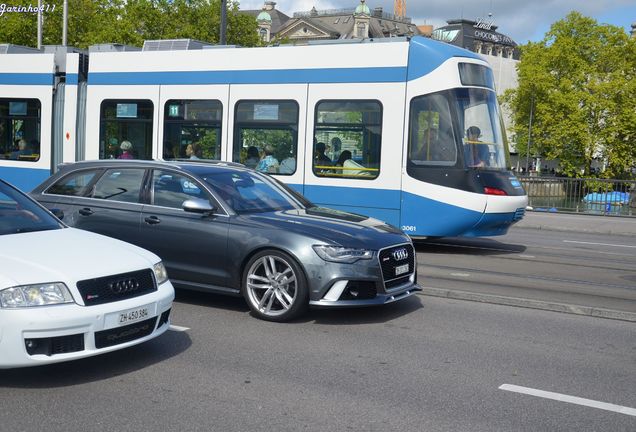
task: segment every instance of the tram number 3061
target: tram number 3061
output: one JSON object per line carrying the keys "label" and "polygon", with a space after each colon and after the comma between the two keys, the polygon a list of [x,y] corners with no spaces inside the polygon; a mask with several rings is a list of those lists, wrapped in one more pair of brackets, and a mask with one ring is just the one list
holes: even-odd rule
{"label": "tram number 3061", "polygon": [[403,232],[407,233],[410,232],[416,232],[417,230],[417,226],[409,225],[403,225],[401,228]]}

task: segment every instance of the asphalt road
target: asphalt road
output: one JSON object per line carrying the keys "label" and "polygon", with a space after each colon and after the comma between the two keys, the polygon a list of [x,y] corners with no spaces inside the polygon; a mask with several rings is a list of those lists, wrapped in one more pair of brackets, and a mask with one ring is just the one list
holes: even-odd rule
{"label": "asphalt road", "polygon": [[[280,431],[589,431],[636,432],[636,323],[627,321],[420,295],[386,307],[353,310],[311,311],[301,320],[287,324],[268,323],[252,318],[243,300],[196,293],[179,292],[172,312],[174,330],[142,346],[85,360],[37,368],[0,371],[0,430],[10,431]],[[589,231],[555,230],[540,224],[512,230],[507,236],[490,239],[441,239],[418,246],[420,283],[447,295],[470,295],[480,301],[512,299],[532,307],[554,304],[632,314],[635,301],[636,265],[634,237]]]}
{"label": "asphalt road", "polygon": [[[303,320],[288,324],[265,323],[250,316],[242,300],[194,293],[179,294],[174,310],[174,323],[181,331],[170,331],[158,339],[141,346],[95,358],[34,369],[0,371],[1,430],[20,431],[348,431],[611,431],[636,431],[636,342],[633,323],[457,300],[417,296],[387,307],[344,311],[312,311]],[[583,405],[503,390],[502,385],[520,386],[521,390],[534,389],[587,399]],[[628,413],[608,411],[603,403],[614,405]]]}
{"label": "asphalt road", "polygon": [[[448,238],[417,242],[419,282],[427,294],[560,311],[636,321],[636,237],[631,234],[612,234],[601,230],[617,231],[617,223],[624,224],[622,229],[636,227],[636,219],[580,218],[571,223],[572,218],[564,215],[557,215],[544,219],[535,219],[534,226],[527,222],[525,228],[514,228],[505,236],[478,239]],[[581,224],[580,231],[573,231],[577,221]]]}

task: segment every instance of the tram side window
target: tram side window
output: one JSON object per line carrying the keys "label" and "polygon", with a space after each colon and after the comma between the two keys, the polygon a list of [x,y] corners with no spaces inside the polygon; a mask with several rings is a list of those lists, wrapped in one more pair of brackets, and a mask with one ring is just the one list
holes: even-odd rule
{"label": "tram side window", "polygon": [[450,105],[444,92],[419,97],[412,100],[411,104],[409,134],[409,146],[408,157],[409,163],[413,165],[438,166],[454,166],[457,161],[457,148],[452,126]]}
{"label": "tram side window", "polygon": [[320,177],[352,178],[361,179],[373,179],[378,177],[380,170],[380,164],[382,128],[382,104],[378,101],[359,100],[329,100],[320,102],[316,105],[314,130],[315,132],[313,170],[314,174]]}
{"label": "tram side window", "polygon": [[164,132],[163,159],[187,158],[194,159],[221,159],[221,151],[222,103],[217,100],[168,100],[164,108]]}
{"label": "tram side window", "polygon": [[41,114],[41,104],[39,100],[35,99],[28,99],[0,98],[0,159],[8,159],[29,162],[34,162],[40,160]]}
{"label": "tram side window", "polygon": [[233,162],[238,162],[262,172],[284,175],[291,175],[296,172],[297,160],[299,107],[296,101],[289,100],[246,100],[237,102],[235,111]]}
{"label": "tram side window", "polygon": [[128,159],[152,159],[152,149],[153,117],[154,107],[152,102],[148,100],[117,100],[111,99],[102,101],[100,112],[100,140],[99,159],[115,158]]}

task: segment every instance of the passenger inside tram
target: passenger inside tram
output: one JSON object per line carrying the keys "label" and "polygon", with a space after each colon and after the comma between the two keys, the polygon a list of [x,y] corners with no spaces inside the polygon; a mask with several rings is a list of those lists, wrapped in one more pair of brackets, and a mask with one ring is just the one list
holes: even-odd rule
{"label": "passenger inside tram", "polygon": [[480,139],[481,135],[481,130],[476,126],[470,126],[467,130],[467,137],[464,148],[466,164],[470,167],[484,167],[488,165],[489,153],[488,145],[482,143]]}

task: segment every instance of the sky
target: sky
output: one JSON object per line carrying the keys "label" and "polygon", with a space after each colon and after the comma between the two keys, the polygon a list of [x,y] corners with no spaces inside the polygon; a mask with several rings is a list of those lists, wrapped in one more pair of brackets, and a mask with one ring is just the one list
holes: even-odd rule
{"label": "sky", "polygon": [[[631,24],[636,22],[636,0],[540,0],[526,1],[496,0],[406,0],[406,10],[413,23],[418,25],[427,24],[432,25],[436,28],[445,25],[448,19],[464,18],[474,20],[478,18],[487,18],[491,12],[494,24],[498,26],[497,31],[510,37],[520,45],[530,41],[541,41],[553,22],[563,19],[569,12],[575,10],[604,24],[610,24],[624,28],[628,34],[631,30]],[[295,12],[308,11],[315,6],[317,10],[338,9],[354,9],[361,0],[275,0],[277,9],[290,16]],[[371,11],[376,7],[382,7],[385,13],[393,13],[394,0],[365,0]],[[239,0],[241,10],[261,9],[265,0]]]}

